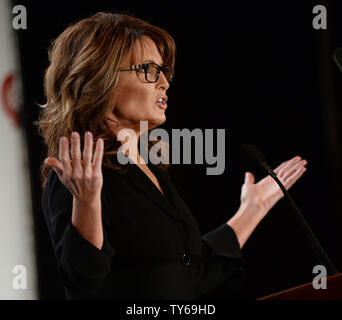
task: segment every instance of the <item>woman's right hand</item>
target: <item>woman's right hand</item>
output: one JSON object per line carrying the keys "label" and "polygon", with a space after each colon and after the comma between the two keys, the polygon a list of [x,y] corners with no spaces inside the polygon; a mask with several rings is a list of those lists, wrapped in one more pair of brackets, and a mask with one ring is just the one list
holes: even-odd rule
{"label": "woman's right hand", "polygon": [[[258,224],[275,204],[279,200],[284,196],[278,184],[269,175],[258,182],[254,184],[255,180],[253,173],[247,172],[245,176],[245,182],[242,187],[241,194],[241,203],[237,212],[227,223],[234,230],[240,245],[241,249]],[[298,156],[293,158],[280,164],[274,171],[277,175],[279,179],[287,190],[301,177],[306,170],[307,161]]]}
{"label": "woman's right hand", "polygon": [[[241,191],[241,203],[255,208],[255,211],[263,212],[264,216],[284,195],[281,189],[271,176],[268,175],[257,183],[254,183],[255,179],[253,173],[247,172],[245,176],[245,181]],[[287,190],[293,186],[306,170],[307,161],[298,156],[296,156],[279,165],[274,171],[285,188]]]}
{"label": "woman's right hand", "polygon": [[89,131],[85,133],[83,154],[81,159],[80,142],[80,137],[77,132],[73,132],[71,139],[71,160],[69,154],[69,141],[67,137],[61,137],[59,143],[59,160],[53,157],[49,157],[45,159],[44,163],[51,167],[57,174],[60,180],[69,190],[72,194],[75,200],[84,201],[90,201],[95,198],[100,196],[103,183],[102,169],[103,149],[103,139],[99,138],[96,143],[95,151],[93,157],[93,136]]}

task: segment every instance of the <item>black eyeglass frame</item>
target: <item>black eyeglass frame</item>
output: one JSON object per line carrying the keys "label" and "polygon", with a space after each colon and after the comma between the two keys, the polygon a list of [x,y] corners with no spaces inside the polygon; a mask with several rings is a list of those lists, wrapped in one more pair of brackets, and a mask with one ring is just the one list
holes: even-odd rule
{"label": "black eyeglass frame", "polygon": [[[145,80],[150,83],[156,83],[159,79],[161,70],[166,76],[166,72],[170,70],[172,68],[164,66],[160,66],[156,63],[150,62],[152,63],[146,63],[133,65],[126,67],[122,67],[118,70],[121,71],[138,71],[142,69],[144,69],[145,76]],[[148,80],[147,76],[147,72],[149,65],[153,65],[157,67],[158,71],[157,72],[155,81],[152,81]],[[167,80],[170,84],[172,81],[173,77],[173,73],[170,73],[170,79],[167,79],[167,77],[165,76]]]}

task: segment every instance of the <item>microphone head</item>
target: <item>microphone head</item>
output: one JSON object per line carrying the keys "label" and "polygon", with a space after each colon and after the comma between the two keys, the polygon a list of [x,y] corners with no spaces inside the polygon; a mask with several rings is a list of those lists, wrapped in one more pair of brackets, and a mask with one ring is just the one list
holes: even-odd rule
{"label": "microphone head", "polygon": [[264,174],[268,174],[270,168],[271,169],[266,160],[266,159],[263,154],[257,146],[248,144],[243,144],[241,147],[241,154],[244,161],[247,165],[247,166],[260,173]]}
{"label": "microphone head", "polygon": [[341,48],[337,48],[334,53],[333,56],[334,60],[336,63],[340,71],[342,72],[342,46]]}

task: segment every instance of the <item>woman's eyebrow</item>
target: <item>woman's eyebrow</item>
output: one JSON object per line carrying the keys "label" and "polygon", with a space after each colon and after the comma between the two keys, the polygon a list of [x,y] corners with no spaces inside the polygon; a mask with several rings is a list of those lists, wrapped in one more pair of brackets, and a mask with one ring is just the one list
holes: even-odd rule
{"label": "woman's eyebrow", "polygon": [[163,66],[163,62],[162,64],[159,64],[153,60],[147,60],[143,62],[143,64],[148,63],[155,63],[159,65],[159,66]]}

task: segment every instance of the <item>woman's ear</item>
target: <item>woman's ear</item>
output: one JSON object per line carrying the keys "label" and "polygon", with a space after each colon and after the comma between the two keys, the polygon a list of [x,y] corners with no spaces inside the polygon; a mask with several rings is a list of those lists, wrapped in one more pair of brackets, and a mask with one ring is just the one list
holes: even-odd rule
{"label": "woman's ear", "polygon": [[114,135],[117,135],[117,129],[119,126],[119,122],[116,116],[111,112],[106,115],[105,120],[106,123],[108,128],[112,131]]}
{"label": "woman's ear", "polygon": [[107,117],[105,118],[110,121],[115,123],[117,127],[119,124],[120,123],[116,120],[111,119],[113,118]]}

